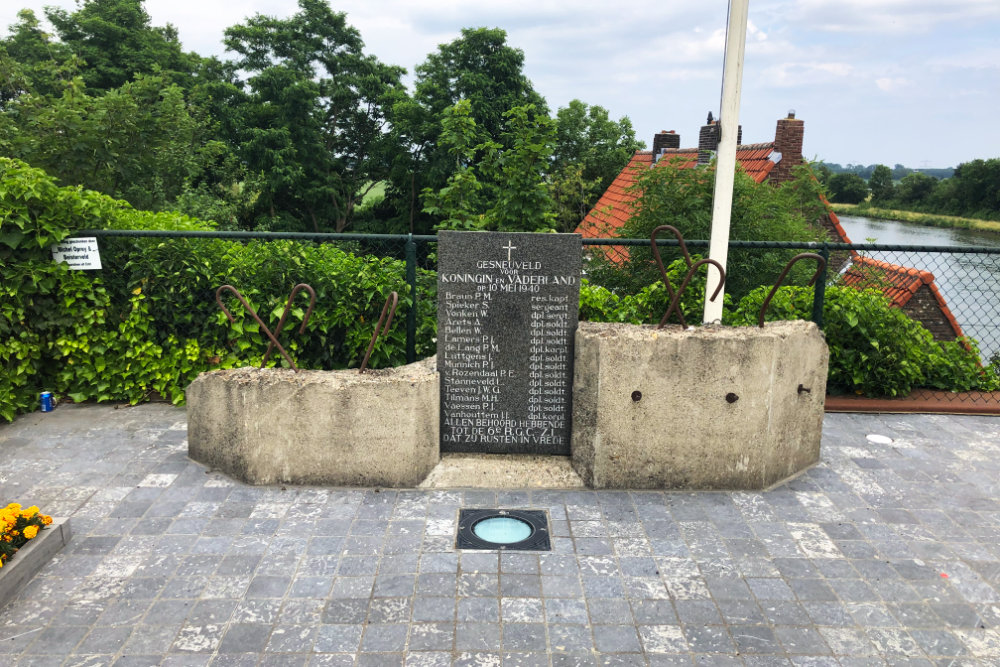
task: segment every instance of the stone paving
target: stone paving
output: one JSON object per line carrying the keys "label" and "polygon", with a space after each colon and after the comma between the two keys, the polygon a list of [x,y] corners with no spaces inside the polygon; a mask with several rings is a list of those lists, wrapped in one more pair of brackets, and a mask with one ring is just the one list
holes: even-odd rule
{"label": "stone paving", "polygon": [[[0,500],[37,504],[47,513],[72,516],[74,539],[0,616],[0,665],[25,665],[676,665],[725,666],[1000,665],[1000,420],[984,417],[826,415],[821,464],[772,491],[700,493],[557,491],[423,490],[257,487],[243,486],[186,459],[185,411],[156,403],[140,407],[66,406],[0,426]],[[550,512],[554,546],[550,553],[456,552],[453,546],[458,508],[491,506],[541,508]],[[868,440],[868,433],[889,436],[889,445]]]}

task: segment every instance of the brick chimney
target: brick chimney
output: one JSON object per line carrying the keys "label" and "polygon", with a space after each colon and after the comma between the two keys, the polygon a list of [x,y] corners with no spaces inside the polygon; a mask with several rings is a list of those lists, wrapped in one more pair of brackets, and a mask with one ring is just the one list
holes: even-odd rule
{"label": "brick chimney", "polygon": [[698,150],[698,165],[708,164],[711,160],[718,148],[719,136],[719,132],[720,128],[713,116],[711,112],[709,112],[706,124],[700,128]]}
{"label": "brick chimney", "polygon": [[668,131],[662,131],[654,135],[652,146],[652,159],[654,165],[656,163],[665,149],[676,149],[680,148],[680,135],[673,130]]}
{"label": "brick chimney", "polygon": [[802,151],[804,130],[804,124],[802,120],[796,119],[794,109],[786,117],[777,121],[774,145],[775,151],[781,154],[781,158],[773,169],[769,177],[770,181],[777,184],[791,179],[793,168],[803,163]]}
{"label": "brick chimney", "polygon": [[[721,133],[721,126],[718,121],[713,119],[710,111],[708,118],[707,124],[701,128],[699,135],[698,160],[698,164],[708,164],[711,160],[715,152],[717,152]],[[737,145],[742,145],[742,125],[738,125]]]}

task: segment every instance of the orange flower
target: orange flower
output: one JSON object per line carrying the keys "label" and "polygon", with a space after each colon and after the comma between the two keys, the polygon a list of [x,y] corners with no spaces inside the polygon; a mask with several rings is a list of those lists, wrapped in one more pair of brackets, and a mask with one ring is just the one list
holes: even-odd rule
{"label": "orange flower", "polygon": [[41,518],[44,525],[49,525],[52,523],[52,519],[50,516],[46,515],[42,515]]}

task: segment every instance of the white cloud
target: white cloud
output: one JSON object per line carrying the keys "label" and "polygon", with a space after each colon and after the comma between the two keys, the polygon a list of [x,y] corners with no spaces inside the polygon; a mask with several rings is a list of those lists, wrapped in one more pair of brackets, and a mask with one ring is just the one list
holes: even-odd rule
{"label": "white cloud", "polygon": [[926,32],[942,24],[955,23],[968,23],[1000,17],[1000,4],[995,0],[949,0],[945,3],[938,0],[798,0],[786,3],[791,20],[801,25],[809,25],[812,29],[835,32],[884,33]]}
{"label": "white cloud", "polygon": [[776,87],[819,86],[830,85],[832,81],[855,76],[856,70],[855,66],[846,62],[823,62],[819,61],[807,62],[796,61],[779,63],[765,69],[761,74],[760,79],[767,82]]}
{"label": "white cloud", "polygon": [[884,92],[895,92],[910,85],[912,83],[909,79],[902,77],[881,77],[874,80],[878,88]]}
{"label": "white cloud", "polygon": [[952,52],[944,56],[936,56],[928,59],[927,64],[936,71],[957,70],[989,70],[1000,69],[1000,48],[994,47],[983,47],[972,49],[968,49],[958,52]]}

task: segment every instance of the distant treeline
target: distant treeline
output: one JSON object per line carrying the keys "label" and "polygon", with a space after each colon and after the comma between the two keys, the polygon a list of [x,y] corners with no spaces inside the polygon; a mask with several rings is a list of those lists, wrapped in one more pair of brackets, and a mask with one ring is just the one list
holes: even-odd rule
{"label": "distant treeline", "polygon": [[815,173],[827,190],[830,201],[845,204],[867,204],[884,208],[988,220],[1000,220],[1000,158],[978,159],[958,165],[949,177],[938,178],[926,172],[943,170],[912,170],[897,181],[894,175],[895,171],[884,165],[873,165],[867,179],[853,171],[834,172],[823,162],[814,167]]}
{"label": "distant treeline", "polygon": [[[812,163],[814,169],[832,174],[854,173],[866,181],[870,179],[875,168],[881,165],[875,164],[866,165],[849,163],[845,166],[837,163],[831,163],[820,160]],[[952,167],[940,168],[925,168],[913,169],[897,163],[890,171],[893,180],[898,182],[911,173],[918,172],[939,179],[951,178],[956,170]]]}

